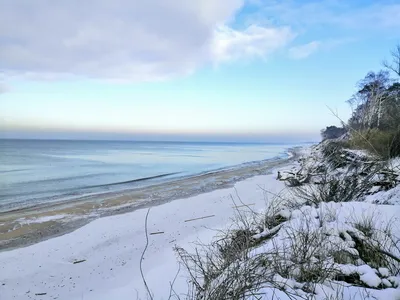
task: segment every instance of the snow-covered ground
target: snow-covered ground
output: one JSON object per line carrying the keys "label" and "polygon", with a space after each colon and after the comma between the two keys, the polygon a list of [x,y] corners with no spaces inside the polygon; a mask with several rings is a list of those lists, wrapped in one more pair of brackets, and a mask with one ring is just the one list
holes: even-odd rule
{"label": "snow-covered ground", "polygon": [[[146,208],[129,213],[98,219],[71,233],[27,247],[0,253],[0,300],[17,299],[66,299],[71,300],[148,299],[140,271],[140,258],[146,245],[145,224]],[[269,252],[271,246],[286,249],[289,244],[285,244],[293,230],[302,233],[304,225],[312,236],[322,240],[312,241],[310,250],[320,252],[319,257],[331,251],[331,246],[340,244],[344,252],[343,261],[353,254],[354,264],[323,261],[324,264],[331,264],[343,274],[357,274],[359,283],[366,285],[355,287],[343,282],[334,281],[324,282],[317,285],[311,296],[305,292],[305,284],[275,275],[274,280],[277,285],[282,284],[290,291],[300,296],[319,300],[360,299],[400,299],[400,277],[386,268],[374,268],[362,261],[349,232],[362,240],[365,236],[355,224],[364,220],[372,220],[373,226],[384,229],[389,223],[395,236],[400,236],[400,191],[398,186],[387,191],[381,191],[368,196],[362,202],[352,201],[341,203],[330,202],[312,206],[303,203],[281,212],[286,221],[272,228],[266,228],[253,238],[260,239],[279,231],[273,238],[276,243],[266,242],[250,249],[249,258]],[[223,189],[175,201],[151,208],[148,218],[148,231],[149,245],[143,261],[143,272],[154,299],[169,299],[171,283],[177,274],[173,290],[183,298],[188,289],[187,274],[179,264],[173,248],[176,244],[191,253],[198,246],[198,242],[209,243],[221,229],[226,228],[232,221],[239,206],[247,206],[256,211],[262,211],[277,199],[271,194],[289,195],[284,182],[276,180],[278,171],[287,170],[293,172],[300,167],[299,162],[272,170],[272,174],[253,177],[235,184],[234,188]],[[281,291],[265,285],[260,287],[258,296],[249,299],[290,299]],[[321,158],[320,153],[307,150],[302,151],[309,161],[302,163],[306,166],[316,165]],[[288,262],[297,252],[283,251]],[[212,284],[216,285],[227,276],[223,273]],[[246,265],[247,261],[236,264],[238,268]],[[399,256],[400,247],[391,254]],[[377,204],[388,203],[393,205]]]}
{"label": "snow-covered ground", "polygon": [[198,297],[189,299],[278,299],[282,300],[305,299],[325,300],[400,299],[400,214],[398,169],[394,160],[388,165],[362,151],[349,151],[331,144],[325,144],[304,151],[304,157],[296,164],[278,173],[278,178],[292,186],[267,203],[262,213],[242,213],[229,233],[219,234],[212,245],[197,247],[201,254],[183,252],[184,263],[189,264]]}
{"label": "snow-covered ground", "polygon": [[[352,286],[347,283],[327,280],[316,285],[312,299],[354,300],[373,299],[379,300],[400,299],[400,274],[393,275],[393,268],[379,267],[374,268],[359,258],[360,254],[356,247],[355,243],[348,233],[358,236],[362,240],[367,238],[357,224],[370,224],[377,229],[374,233],[373,241],[376,245],[388,243],[388,237],[400,237],[400,205],[379,205],[361,202],[353,202],[339,203],[331,202],[322,204],[317,208],[306,205],[292,211],[288,221],[279,226],[280,232],[273,238],[273,242],[265,243],[252,250],[249,257],[253,257],[258,254],[264,254],[280,252],[287,266],[299,267],[293,261],[293,257],[302,257],[306,253],[312,253],[321,260],[315,261],[315,271],[322,267],[326,269],[327,274],[341,273],[340,274],[357,276],[357,286]],[[304,299],[311,296],[303,291],[305,284],[275,275],[274,282],[278,284],[282,283],[288,291],[300,297],[290,297],[282,292],[280,299]],[[336,251],[346,254],[346,259],[355,261],[344,263],[336,263],[330,254]],[[257,293],[264,294],[263,299],[268,299],[276,289],[271,289],[270,285],[266,283],[266,287],[260,289]],[[386,248],[397,257],[400,257],[399,241],[396,246]],[[388,227],[390,224],[391,236],[383,234]],[[305,238],[311,238],[308,245],[304,245]]]}
{"label": "snow-covered ground", "polygon": [[[104,299],[147,299],[139,268],[140,257],[146,242],[144,227],[146,208],[129,213],[98,219],[71,233],[27,247],[4,252],[0,252],[0,300],[19,299],[58,299],[62,300],[85,299],[99,300]],[[237,183],[234,188],[218,190],[186,199],[182,199],[151,208],[148,220],[148,233],[163,232],[159,234],[149,235],[149,246],[143,262],[143,270],[149,286],[154,294],[154,299],[169,299],[170,283],[174,278],[178,270],[178,264],[173,248],[175,244],[190,250],[196,241],[209,242],[216,232],[212,230],[223,227],[229,222],[235,211],[231,194],[236,199],[236,191],[243,202],[258,210],[263,208],[268,197],[261,188],[267,189],[272,192],[278,192],[284,188],[284,184],[276,180],[275,174],[254,177]],[[182,271],[177,279],[174,287],[177,292],[187,291],[186,276]],[[208,216],[207,218],[185,222],[187,220]],[[73,262],[86,260],[80,263]]]}

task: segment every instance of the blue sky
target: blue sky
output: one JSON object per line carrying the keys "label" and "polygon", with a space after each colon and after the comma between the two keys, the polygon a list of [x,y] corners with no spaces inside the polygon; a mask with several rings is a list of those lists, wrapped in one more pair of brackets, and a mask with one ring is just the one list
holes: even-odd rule
{"label": "blue sky", "polygon": [[153,0],[84,1],[37,2],[0,0],[0,137],[60,138],[210,140],[249,141],[318,140],[320,128],[339,122],[329,109],[336,111],[341,118],[347,119],[351,111],[345,102],[354,91],[355,84],[369,71],[381,69],[381,62],[400,39],[400,3],[396,1],[321,1],[203,0],[199,1]]}

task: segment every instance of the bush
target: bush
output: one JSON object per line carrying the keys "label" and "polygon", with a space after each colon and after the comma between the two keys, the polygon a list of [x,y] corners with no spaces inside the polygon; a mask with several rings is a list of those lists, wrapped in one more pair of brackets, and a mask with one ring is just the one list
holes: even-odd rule
{"label": "bush", "polygon": [[347,143],[343,141],[332,141],[325,143],[322,148],[321,151],[324,157],[333,169],[345,167],[347,163],[346,158],[342,155],[344,154],[343,149],[349,146],[348,145]]}
{"label": "bush", "polygon": [[366,194],[372,188],[371,178],[375,172],[365,178],[361,178],[357,175],[347,176],[343,178],[327,177],[323,179],[323,181],[318,184],[298,187],[293,190],[294,195],[304,200],[306,205],[314,205],[318,207],[320,203],[327,202],[347,202],[357,200]]}
{"label": "bush", "polygon": [[366,131],[358,132],[354,132],[351,137],[350,142],[350,147],[358,149],[365,149],[370,152],[384,159],[400,156],[400,129],[395,131],[383,131],[376,129],[372,129]]}
{"label": "bush", "polygon": [[347,129],[342,127],[330,126],[329,126],[322,130],[321,131],[321,135],[324,141],[325,140],[332,139],[336,139],[341,137],[345,134],[347,133]]}
{"label": "bush", "polygon": [[400,249],[400,240],[393,230],[394,226],[393,220],[389,220],[386,225],[379,224],[376,222],[377,218],[372,214],[356,219],[352,225],[358,232],[347,231],[347,232],[355,243],[355,248],[358,252],[361,259],[370,266],[377,269],[384,267],[388,269],[391,274],[398,275],[400,272],[400,259],[398,256]]}

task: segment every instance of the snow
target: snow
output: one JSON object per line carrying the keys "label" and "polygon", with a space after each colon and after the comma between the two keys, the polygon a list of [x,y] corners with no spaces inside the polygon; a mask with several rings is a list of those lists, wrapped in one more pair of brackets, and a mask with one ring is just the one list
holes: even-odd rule
{"label": "snow", "polygon": [[354,154],[357,156],[361,157],[365,157],[369,155],[368,154],[367,151],[363,150],[351,149],[346,149],[346,151]]}
{"label": "snow", "polygon": [[253,236],[254,239],[259,239],[272,235],[276,233],[280,230],[281,226],[279,225],[271,229],[266,229],[262,232]]}
{"label": "snow", "polygon": [[[362,272],[364,273],[360,276],[360,280],[366,284],[368,286],[377,288],[382,282],[382,281],[377,275],[373,269],[368,266],[365,265],[358,268],[360,273]],[[364,268],[364,270],[361,270],[362,267],[367,267],[369,268]]]}
{"label": "snow", "polygon": [[277,215],[281,216],[286,219],[290,219],[291,215],[291,214],[290,210],[286,209],[283,209],[277,213],[279,214]]}
{"label": "snow", "polygon": [[382,284],[387,287],[391,287],[392,285],[388,280],[384,278],[383,280],[382,278]]}
{"label": "snow", "polygon": [[391,276],[387,278],[389,282],[390,282],[394,285],[392,286],[399,287],[400,285],[400,277]]}
{"label": "snow", "polygon": [[389,270],[386,268],[378,268],[379,273],[384,277],[389,277]]}
{"label": "snow", "polygon": [[37,218],[25,219],[27,218],[21,218],[17,220],[21,225],[29,224],[40,223],[48,222],[65,218],[69,216],[70,215],[63,214],[59,214],[57,215],[45,216]]}
{"label": "snow", "polygon": [[[147,210],[143,209],[129,213],[98,219],[71,233],[27,247],[4,252],[0,252],[0,299],[39,299],[38,293],[47,293],[39,298],[46,299],[70,300],[136,299],[137,295],[142,299],[147,299],[139,269],[139,259],[145,245],[144,220]],[[172,202],[151,208],[148,221],[148,233],[163,231],[163,234],[149,235],[149,247],[143,262],[144,274],[154,295],[154,299],[168,299],[170,284],[178,270],[178,264],[173,248],[175,244],[188,249],[195,248],[193,242],[200,240],[204,242],[210,241],[216,233],[213,229],[219,229],[229,223],[235,212],[233,206],[231,195],[235,198],[236,190],[243,203],[254,204],[251,209],[260,210],[265,206],[266,196],[262,188],[274,193],[279,193],[284,187],[283,183],[276,180],[276,170],[269,175],[257,176],[237,183],[234,188],[224,189]],[[174,287],[178,291],[187,291],[187,286],[185,274],[179,274]],[[216,216],[188,222],[184,221],[210,215]],[[80,260],[86,260],[82,263],[72,264]],[[34,222],[40,220],[28,220]]]}
{"label": "snow", "polygon": [[387,191],[383,191],[370,195],[367,196],[365,200],[366,202],[383,204],[400,205],[400,185],[399,185],[394,188]]}

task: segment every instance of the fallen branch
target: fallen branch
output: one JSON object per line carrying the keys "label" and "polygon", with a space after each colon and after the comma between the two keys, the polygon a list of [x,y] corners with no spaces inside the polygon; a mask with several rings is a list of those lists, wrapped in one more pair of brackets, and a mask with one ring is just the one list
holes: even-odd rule
{"label": "fallen branch", "polygon": [[164,232],[162,231],[158,232],[149,233],[151,234],[149,235],[153,235],[164,234]]}
{"label": "fallen branch", "polygon": [[78,260],[73,262],[73,264],[78,264],[86,261],[86,259],[82,259],[84,260]]}
{"label": "fallen branch", "polygon": [[256,204],[254,203],[250,203],[252,204],[245,204],[237,206],[233,206],[232,208],[239,208],[243,207],[252,206]]}
{"label": "fallen branch", "polygon": [[185,220],[184,222],[188,222],[202,219],[214,217],[216,215],[208,215],[210,216],[206,216],[192,219]]}

